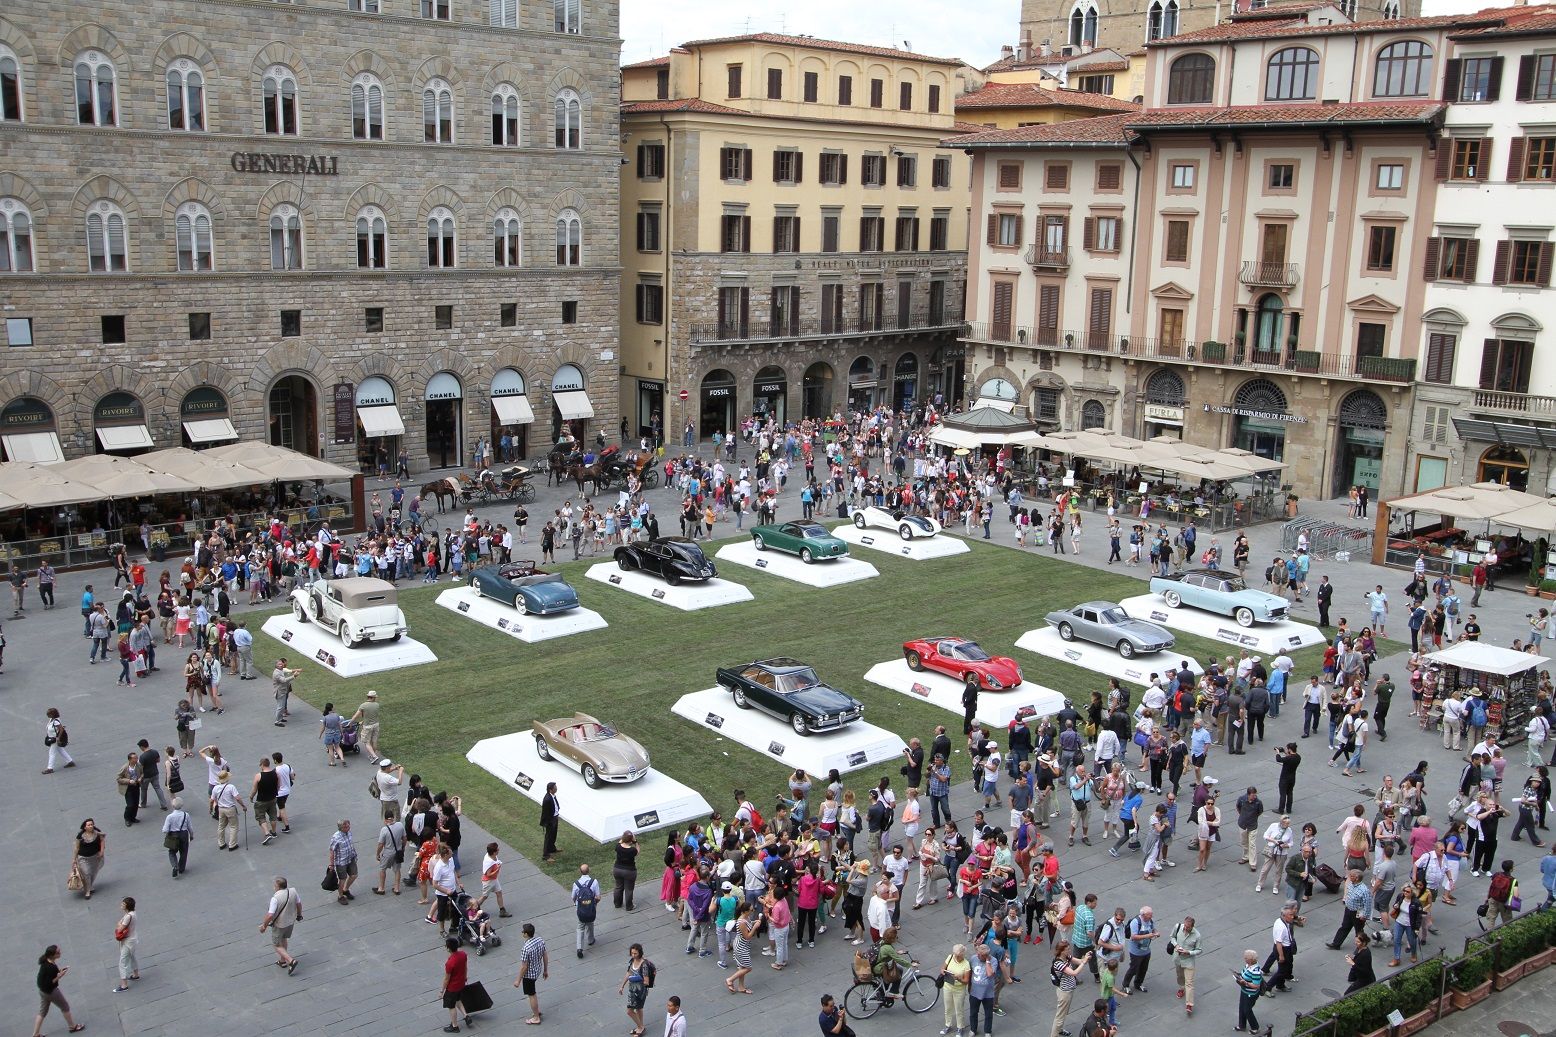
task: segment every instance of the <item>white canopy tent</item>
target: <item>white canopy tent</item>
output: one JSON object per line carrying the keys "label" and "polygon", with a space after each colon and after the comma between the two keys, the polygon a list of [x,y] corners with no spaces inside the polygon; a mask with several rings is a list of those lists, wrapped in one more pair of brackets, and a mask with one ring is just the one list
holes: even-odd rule
{"label": "white canopy tent", "polygon": [[1392,511],[1411,511],[1445,515],[1461,520],[1485,520],[1496,521],[1506,514],[1542,505],[1545,499],[1496,483],[1483,482],[1462,486],[1444,487],[1386,502]]}
{"label": "white canopy tent", "polygon": [[1549,662],[1548,657],[1519,652],[1485,643],[1464,641],[1457,643],[1446,649],[1429,654],[1426,658],[1433,662],[1500,676],[1513,676]]}

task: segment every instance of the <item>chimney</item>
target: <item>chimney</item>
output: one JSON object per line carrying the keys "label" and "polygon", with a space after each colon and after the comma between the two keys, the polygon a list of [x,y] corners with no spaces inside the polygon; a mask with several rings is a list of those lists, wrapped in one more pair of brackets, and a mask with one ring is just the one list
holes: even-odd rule
{"label": "chimney", "polygon": [[1020,60],[1025,61],[1030,59],[1033,53],[1032,38],[1031,34],[1029,30],[1023,30],[1021,36],[1017,52]]}
{"label": "chimney", "polygon": [[1008,59],[1014,57],[1014,48],[1010,45],[1003,45],[1001,49],[1001,55],[1002,59]]}

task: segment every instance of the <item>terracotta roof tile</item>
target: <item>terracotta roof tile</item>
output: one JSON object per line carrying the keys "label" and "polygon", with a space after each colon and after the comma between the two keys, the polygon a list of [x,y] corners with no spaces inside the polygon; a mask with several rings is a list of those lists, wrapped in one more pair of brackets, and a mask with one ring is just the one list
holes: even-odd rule
{"label": "terracotta roof tile", "polygon": [[646,68],[668,66],[670,63],[670,56],[666,55],[621,66],[622,71]]}
{"label": "terracotta roof tile", "polygon": [[1073,75],[1081,75],[1093,73],[1128,70],[1131,63],[1127,60],[1111,60],[1109,61],[1100,61],[1083,65],[1072,63],[1068,66],[1068,72]]}
{"label": "terracotta roof tile", "polygon": [[1427,123],[1447,107],[1438,101],[1404,101],[1400,102],[1369,102],[1342,104],[1277,104],[1225,107],[1159,108],[1145,111],[1126,121],[1131,130],[1147,134],[1154,130],[1249,126],[1271,123],[1329,125],[1390,122]]}
{"label": "terracotta roof tile", "polygon": [[1140,118],[1138,112],[1009,129],[983,130],[943,141],[943,147],[970,147],[1027,146],[1032,147],[1092,145],[1123,147],[1135,138],[1128,128],[1130,121]]}
{"label": "terracotta roof tile", "polygon": [[1503,9],[1492,9],[1474,14],[1448,15],[1351,23],[1313,24],[1299,18],[1276,21],[1230,21],[1171,37],[1152,41],[1146,45],[1152,48],[1179,46],[1228,40],[1250,40],[1296,36],[1363,34],[1461,26],[1466,28],[1498,24],[1502,19]]}
{"label": "terracotta roof tile", "polygon": [[957,66],[964,64],[959,59],[936,57],[890,48],[821,39],[805,36],[763,32],[691,41],[681,46],[689,47],[745,42],[762,43],[780,46],[802,47],[908,60],[915,60]]}
{"label": "terracotta roof tile", "polygon": [[1230,16],[1230,20],[1237,22],[1283,20],[1321,8],[1339,6],[1332,0],[1312,0],[1304,3],[1281,3],[1245,11],[1235,11]]}
{"label": "terracotta roof tile", "polygon": [[622,114],[669,112],[689,112],[709,114],[747,116],[749,112],[716,104],[696,98],[626,102],[621,105]]}
{"label": "terracotta roof tile", "polygon": [[1452,34],[1450,38],[1457,39],[1489,37],[1556,34],[1556,6],[1514,8],[1507,12],[1503,24],[1469,29],[1463,32]]}
{"label": "terracotta roof tile", "polygon": [[1032,83],[989,83],[979,90],[962,96],[956,100],[956,109],[1025,108],[1046,106],[1089,109],[1099,111],[1139,111],[1139,105],[1103,94],[1067,89],[1051,89]]}

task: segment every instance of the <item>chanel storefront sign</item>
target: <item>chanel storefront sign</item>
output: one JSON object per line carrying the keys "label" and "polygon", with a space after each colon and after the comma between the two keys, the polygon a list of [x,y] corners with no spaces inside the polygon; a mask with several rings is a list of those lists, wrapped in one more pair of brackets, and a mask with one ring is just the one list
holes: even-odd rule
{"label": "chanel storefront sign", "polygon": [[231,155],[231,167],[237,172],[270,173],[333,176],[338,174],[338,158],[334,156],[238,152]]}

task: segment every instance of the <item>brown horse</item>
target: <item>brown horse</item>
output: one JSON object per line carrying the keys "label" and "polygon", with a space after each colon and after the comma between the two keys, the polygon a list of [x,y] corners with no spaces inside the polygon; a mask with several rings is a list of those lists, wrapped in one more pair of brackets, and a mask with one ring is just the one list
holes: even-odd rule
{"label": "brown horse", "polygon": [[427,483],[421,489],[420,493],[424,501],[432,496],[436,498],[438,513],[445,512],[444,500],[445,496],[449,498],[449,507],[452,508],[457,505],[460,491],[456,480],[452,478],[444,478]]}
{"label": "brown horse", "polygon": [[567,474],[576,481],[579,493],[583,493],[585,481],[592,484],[591,494],[596,494],[608,481],[608,474],[601,460],[596,460],[594,463],[586,466],[580,463],[573,464],[567,470]]}

